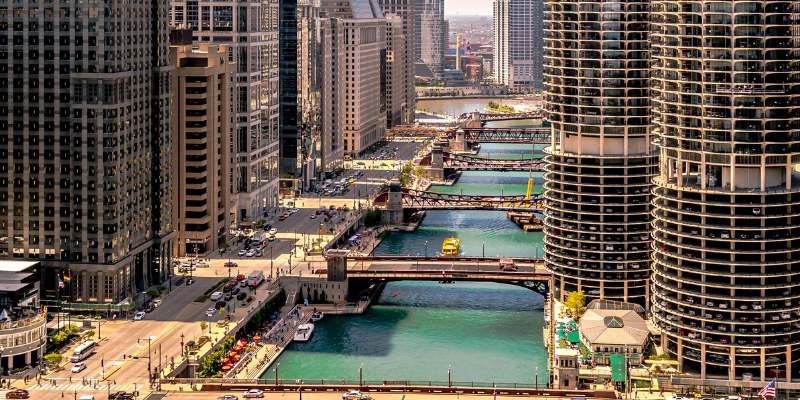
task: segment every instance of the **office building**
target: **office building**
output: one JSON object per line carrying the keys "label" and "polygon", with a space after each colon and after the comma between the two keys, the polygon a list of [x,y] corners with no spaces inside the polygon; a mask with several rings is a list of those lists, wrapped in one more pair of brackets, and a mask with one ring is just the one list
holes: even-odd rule
{"label": "office building", "polygon": [[386,14],[386,53],[384,93],[386,112],[386,116],[387,128],[404,123],[407,112],[406,98],[405,94],[408,78],[406,69],[407,65],[404,58],[406,53],[405,48],[406,40],[403,34],[403,22],[401,17],[393,14]]}
{"label": "office building", "polygon": [[448,42],[444,16],[444,0],[416,0],[415,36],[416,40],[415,45],[415,53],[417,60],[427,65],[436,80],[440,78],[444,68],[444,57],[446,53]]}
{"label": "office building", "polygon": [[0,344],[3,348],[0,352],[0,373],[6,376],[9,372],[38,366],[45,352],[47,344],[47,325],[46,310],[40,306],[40,263],[33,261],[21,261],[1,260],[0,265]]}
{"label": "office building", "polygon": [[345,110],[344,91],[345,76],[344,61],[344,30],[339,20],[334,18],[321,18],[319,22],[319,36],[320,40],[318,61],[320,65],[321,105],[321,117],[320,136],[316,146],[317,161],[320,174],[327,178],[336,170],[343,167],[344,147],[343,135]]}
{"label": "office building", "polygon": [[308,189],[313,181],[319,178],[320,170],[317,164],[319,157],[316,151],[321,132],[321,86],[320,75],[322,66],[319,62],[319,0],[279,0],[280,18],[279,44],[280,48],[280,78],[279,82],[280,114],[281,184],[282,189]]}
{"label": "office building", "polygon": [[53,2],[26,0],[6,4],[0,8],[0,129],[5,133],[0,140],[0,257],[42,262],[43,269],[43,296],[56,297],[59,277],[69,266],[73,275],[69,300],[96,303],[120,303],[168,276],[174,231],[171,221],[171,194],[170,75],[166,4],[160,1],[120,2],[95,2],[68,0]]}
{"label": "office building", "polygon": [[570,292],[583,291],[589,300],[599,298],[640,304],[647,308],[649,299],[650,225],[650,190],[656,162],[649,125],[648,60],[648,9],[646,0],[630,0],[610,3],[554,0],[547,0],[545,17],[545,100],[552,128],[552,143],[546,150],[545,196],[545,266],[554,276],[554,286],[551,290],[556,300],[563,300]]}
{"label": "office building", "polygon": [[664,331],[663,348],[678,361],[679,370],[699,374],[701,378],[717,378],[739,381],[750,373],[753,380],[800,380],[800,251],[799,242],[800,161],[800,19],[800,5],[795,1],[652,1],[653,125],[660,144],[660,173],[654,182],[653,320]]}
{"label": "office building", "polygon": [[413,124],[416,101],[415,79],[415,63],[417,59],[416,46],[415,22],[417,18],[415,14],[416,4],[416,0],[378,0],[386,15],[391,14],[399,16],[402,20],[402,33],[404,38],[403,49],[403,58],[405,63],[404,74],[406,78],[406,84],[404,96],[402,103],[405,103],[405,109],[403,117],[402,124]]}
{"label": "office building", "polygon": [[494,40],[493,71],[496,83],[507,86],[512,89],[542,89],[542,73],[543,51],[542,26],[544,7],[543,0],[494,0],[493,7]]}
{"label": "office building", "polygon": [[171,23],[175,26],[182,26],[193,30],[194,42],[224,44],[228,47],[228,58],[236,64],[234,95],[234,130],[232,141],[232,173],[233,206],[234,221],[238,227],[249,227],[277,205],[278,197],[279,142],[278,61],[278,0],[239,0],[223,2],[212,0],[171,0]]}
{"label": "office building", "polygon": [[337,93],[344,98],[343,149],[345,155],[354,156],[363,153],[366,149],[384,138],[386,130],[384,88],[384,68],[386,61],[386,20],[379,4],[374,0],[322,0],[320,17],[335,19],[336,30],[342,30],[345,39],[342,48],[337,50],[339,67],[344,70],[345,77],[342,90]]}
{"label": "office building", "polygon": [[205,255],[218,249],[225,242],[230,226],[230,209],[231,195],[229,177],[231,157],[230,147],[233,125],[232,92],[235,63],[228,61],[227,47],[223,45],[201,44],[196,48],[192,48],[191,31],[177,31],[188,33],[188,40],[173,40],[170,48],[172,63],[175,67],[172,86],[173,180],[174,184],[173,197],[173,224],[177,232],[174,251],[177,256],[196,255]]}

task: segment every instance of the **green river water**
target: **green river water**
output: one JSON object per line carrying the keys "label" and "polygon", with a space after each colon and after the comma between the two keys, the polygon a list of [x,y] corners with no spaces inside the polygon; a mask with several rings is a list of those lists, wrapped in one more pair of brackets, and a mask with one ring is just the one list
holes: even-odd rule
{"label": "green river water", "polygon": [[[459,282],[448,284],[433,282],[392,282],[387,284],[381,296],[363,316],[327,316],[316,324],[314,335],[308,343],[292,343],[263,377],[273,379],[276,366],[281,379],[330,380],[358,380],[360,367],[365,380],[394,380],[447,381],[447,369],[451,368],[453,382],[482,382],[488,386],[493,382],[532,384],[538,371],[540,385],[547,380],[546,352],[542,342],[542,296],[521,287],[495,283]],[[442,239],[448,236],[458,236],[462,241],[462,255],[533,257],[542,255],[542,232],[524,232],[506,218],[503,211],[473,210],[430,210],[416,232],[392,232],[376,249],[374,254],[432,255],[439,252]],[[454,186],[434,186],[430,190],[443,192],[488,195],[524,194],[529,172],[465,172]],[[530,146],[509,144],[482,144],[480,156],[512,159],[530,157]],[[541,187],[542,176],[534,173],[537,193]]]}

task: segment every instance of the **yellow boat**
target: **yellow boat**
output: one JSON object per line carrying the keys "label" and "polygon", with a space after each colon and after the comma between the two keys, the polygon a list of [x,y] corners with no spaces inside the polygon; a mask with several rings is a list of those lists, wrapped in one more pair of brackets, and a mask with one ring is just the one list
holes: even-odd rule
{"label": "yellow boat", "polygon": [[460,239],[456,237],[447,237],[442,243],[442,247],[441,254],[445,256],[454,256],[458,255],[460,248]]}

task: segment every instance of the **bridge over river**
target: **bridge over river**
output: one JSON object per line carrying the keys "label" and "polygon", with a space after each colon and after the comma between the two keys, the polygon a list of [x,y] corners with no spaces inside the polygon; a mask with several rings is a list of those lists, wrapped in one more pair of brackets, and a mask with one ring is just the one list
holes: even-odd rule
{"label": "bridge over river", "polygon": [[391,188],[377,195],[374,201],[375,206],[390,206],[390,198],[393,194],[402,196],[402,209],[486,209],[532,211],[544,211],[543,198],[541,194],[533,194],[529,197],[522,195],[488,196],[474,195],[450,194],[416,190],[408,188],[403,188],[398,192],[393,193]]}

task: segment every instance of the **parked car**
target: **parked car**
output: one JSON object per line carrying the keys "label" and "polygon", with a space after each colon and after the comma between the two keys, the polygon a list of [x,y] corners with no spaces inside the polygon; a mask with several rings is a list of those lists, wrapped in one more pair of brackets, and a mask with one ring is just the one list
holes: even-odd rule
{"label": "parked car", "polygon": [[237,300],[241,301],[247,298],[247,293],[243,292],[239,292],[237,296]]}
{"label": "parked car", "polygon": [[216,309],[213,307],[209,307],[206,312],[206,315],[210,317],[211,316],[212,316],[216,313]]}
{"label": "parked car", "polygon": [[227,395],[220,396],[216,399],[219,400],[238,400],[238,396],[230,394],[225,394]]}
{"label": "parked car", "polygon": [[28,391],[24,389],[14,389],[5,394],[6,399],[28,399],[30,396]]}
{"label": "parked car", "polygon": [[139,311],[134,314],[134,320],[136,320],[136,321],[144,319],[145,315],[145,312],[141,311]]}
{"label": "parked car", "polygon": [[85,362],[79,362],[72,365],[71,372],[74,373],[78,373],[86,369],[86,365]]}
{"label": "parked car", "polygon": [[212,301],[216,301],[220,300],[223,296],[223,292],[217,291],[216,291],[212,293],[209,298]]}
{"label": "parked car", "polygon": [[342,397],[343,400],[371,400],[371,397],[362,393],[361,391],[355,390],[350,390],[343,394]]}

